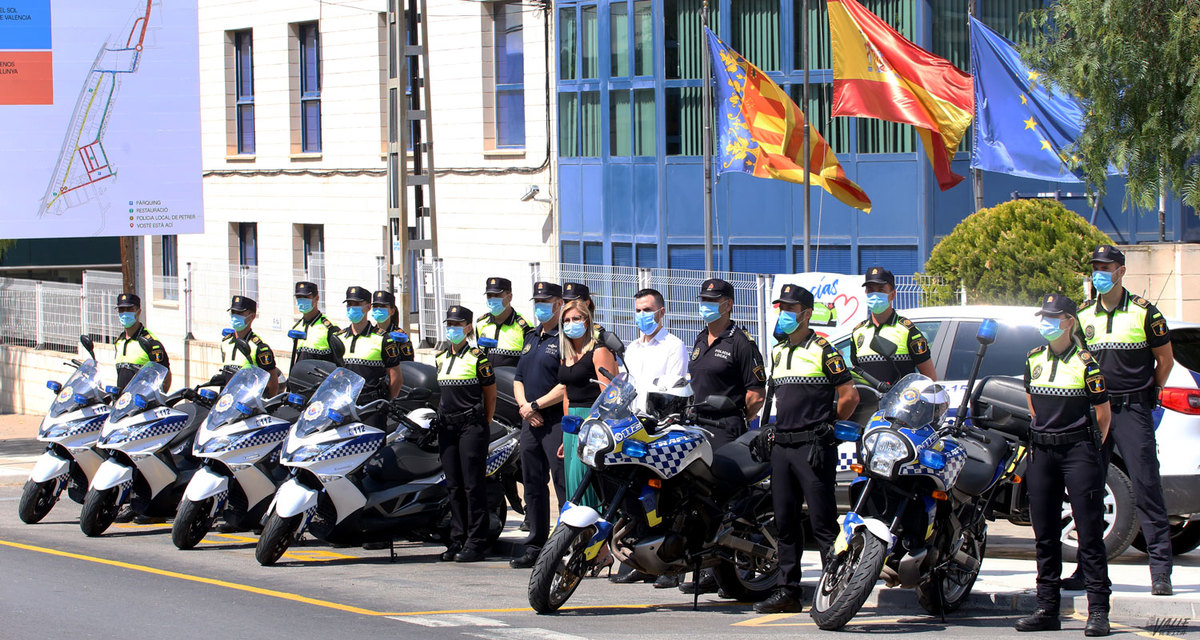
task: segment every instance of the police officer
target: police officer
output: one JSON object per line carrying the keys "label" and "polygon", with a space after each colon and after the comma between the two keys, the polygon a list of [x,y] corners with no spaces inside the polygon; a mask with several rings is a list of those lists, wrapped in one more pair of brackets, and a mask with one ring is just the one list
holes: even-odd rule
{"label": "police officer", "polygon": [[[253,332],[252,325],[256,317],[257,303],[251,297],[233,296],[229,310],[230,314],[230,323],[233,333],[223,339],[220,346],[222,355],[223,369],[226,375],[226,380],[239,369],[257,366],[271,374],[267,387],[267,395],[271,396],[277,393],[281,373],[277,366],[272,349]],[[249,356],[236,346],[235,339],[245,340],[250,349]]]}
{"label": "police officer", "polygon": [[771,380],[778,410],[776,423],[764,429],[756,440],[760,458],[765,459],[763,445],[767,445],[772,468],[771,490],[777,527],[780,575],[777,590],[767,599],[754,605],[757,613],[780,613],[800,610],[801,556],[804,542],[801,502],[807,502],[809,519],[822,557],[827,555],[837,535],[835,488],[836,484],[837,446],[832,434],[832,423],[838,419],[848,419],[858,404],[858,394],[842,357],[826,339],[816,334],[809,326],[814,306],[814,297],[806,288],[786,283],[775,303],[780,305],[779,328],[788,338],[773,348]]}
{"label": "police officer", "polygon": [[530,532],[525,542],[526,549],[523,555],[510,561],[510,567],[520,569],[531,568],[548,537],[550,525],[549,486],[552,478],[559,506],[565,502],[564,463],[557,455],[562,443],[563,392],[554,393],[558,384],[558,372],[560,360],[559,337],[559,317],[563,304],[561,286],[548,282],[536,282],[534,286],[534,315],[540,326],[525,338],[523,353],[519,361],[513,386],[522,419],[520,446],[525,503]]}
{"label": "police officer", "polygon": [[164,393],[170,388],[171,379],[169,357],[164,347],[144,325],[140,320],[140,297],[132,293],[122,293],[117,296],[116,308],[119,319],[124,329],[115,341],[117,385],[119,394],[144,365],[150,362],[161,364],[168,369],[163,388]]}
{"label": "police officer", "polygon": [[512,308],[512,286],[510,280],[499,277],[488,277],[485,287],[485,295],[489,312],[481,316],[476,323],[476,334],[478,338],[494,340],[497,345],[484,348],[493,367],[516,366],[523,350],[526,335],[534,330],[528,321]]}
{"label": "police officer", "polygon": [[[893,307],[895,296],[895,277],[889,270],[876,266],[867,270],[864,283],[870,316],[854,328],[850,348],[851,367],[859,368],[880,381],[892,384],[910,373],[918,372],[932,380],[936,380],[936,373],[931,357],[927,340],[911,321],[899,315]],[[896,346],[895,354],[891,356],[877,353],[871,348],[871,341],[876,335]]]}
{"label": "police officer", "polygon": [[[697,410],[700,417],[717,421],[722,427],[710,428],[712,449],[716,451],[746,431],[748,418],[757,414],[765,398],[764,388],[766,378],[761,354],[749,333],[735,324],[731,318],[735,292],[731,283],[715,278],[702,282],[700,296],[700,317],[708,325],[696,338],[691,354],[688,368],[695,397],[701,401],[710,395],[724,395],[734,401],[736,408],[730,412],[702,408]],[[701,593],[717,591],[717,584],[711,570],[701,573],[699,588]],[[697,588],[696,583],[686,582],[679,588],[686,593],[693,593]]]}
{"label": "police officer", "polygon": [[297,310],[303,315],[292,325],[292,330],[304,331],[305,335],[304,339],[293,339],[292,364],[309,359],[313,359],[334,362],[334,353],[330,344],[330,335],[336,335],[340,330],[323,313],[319,307],[320,299],[317,284],[310,282],[302,281],[295,284],[295,297]]}
{"label": "police officer", "polygon": [[436,356],[440,397],[437,420],[439,448],[450,500],[451,514],[450,544],[441,557],[442,561],[476,562],[484,559],[489,519],[487,510],[486,461],[491,423],[496,401],[495,379],[490,362],[482,350],[472,346],[468,339],[472,331],[472,311],[456,304],[447,310],[445,337],[450,346]]}
{"label": "police officer", "polygon": [[1049,344],[1033,349],[1027,357],[1024,375],[1028,403],[1032,412],[1030,456],[1025,478],[1028,488],[1030,515],[1036,539],[1037,583],[1037,610],[1030,616],[1017,620],[1016,631],[1060,630],[1060,598],[1062,507],[1064,490],[1069,496],[1078,542],[1078,555],[1086,584],[1090,613],[1085,629],[1086,636],[1103,636],[1109,633],[1108,613],[1111,584],[1108,575],[1102,515],[1105,473],[1100,448],[1109,431],[1110,407],[1103,373],[1089,352],[1074,341],[1076,303],[1062,294],[1046,294],[1038,314],[1042,316],[1040,331]]}
{"label": "police officer", "polygon": [[[365,383],[357,401],[360,406],[377,400],[393,398],[402,386],[402,373],[399,367],[400,361],[400,347],[388,336],[377,332],[367,319],[367,308],[371,302],[371,292],[362,287],[352,286],[347,288],[345,298],[346,314],[350,324],[340,337],[346,346],[343,366],[364,378]],[[381,429],[386,427],[387,411],[377,411],[364,422]]]}
{"label": "police officer", "polygon": [[397,343],[400,354],[400,361],[414,362],[415,354],[413,346],[406,331],[401,328],[399,318],[399,311],[395,304],[395,296],[391,291],[379,290],[372,293],[371,319],[375,324],[375,331],[380,334],[390,336],[391,333],[401,333],[402,339]]}
{"label": "police officer", "polygon": [[[584,300],[589,305],[589,312],[594,320],[596,316],[596,306],[594,301],[591,297],[589,287],[581,283],[568,282],[563,284],[563,298],[564,304],[573,300]],[[619,362],[623,360],[625,348],[621,340],[598,323],[593,324],[593,334],[598,343],[611,349]],[[613,343],[610,348],[609,342]]]}
{"label": "police officer", "polygon": [[[1089,351],[1094,354],[1109,386],[1109,396],[1112,409],[1112,442],[1120,453],[1133,486],[1142,535],[1146,541],[1152,580],[1152,595],[1173,595],[1171,576],[1173,562],[1168,519],[1163,494],[1152,413],[1159,403],[1159,391],[1165,384],[1174,362],[1171,340],[1165,319],[1153,304],[1122,287],[1126,270],[1124,253],[1110,245],[1101,245],[1092,253],[1092,285],[1099,298],[1086,301],[1080,309],[1078,319]],[[1084,588],[1077,574],[1064,581],[1064,588]]]}

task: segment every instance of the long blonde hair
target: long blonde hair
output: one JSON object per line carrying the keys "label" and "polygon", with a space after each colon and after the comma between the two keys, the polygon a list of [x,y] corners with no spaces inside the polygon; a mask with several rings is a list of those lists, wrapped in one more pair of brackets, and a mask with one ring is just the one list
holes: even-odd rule
{"label": "long blonde hair", "polygon": [[[562,362],[575,361],[593,349],[596,345],[593,324],[593,318],[586,301],[580,300],[572,300],[564,305],[559,316],[559,337],[561,358]],[[576,352],[572,342],[565,334],[563,320],[569,310],[577,310],[584,318],[585,323],[584,346],[580,351]]]}

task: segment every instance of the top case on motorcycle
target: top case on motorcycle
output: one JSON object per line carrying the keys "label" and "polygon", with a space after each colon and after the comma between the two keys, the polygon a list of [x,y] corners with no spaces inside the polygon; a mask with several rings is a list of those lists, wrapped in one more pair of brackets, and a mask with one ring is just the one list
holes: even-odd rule
{"label": "top case on motorcycle", "polygon": [[963,493],[973,496],[981,495],[988,487],[995,476],[996,468],[1008,450],[1008,441],[1001,435],[993,432],[988,434],[990,441],[986,443],[972,432],[957,439],[967,453],[967,459],[954,487]]}
{"label": "top case on motorcycle", "polygon": [[398,439],[383,447],[369,459],[364,468],[368,478],[380,483],[392,484],[403,483],[433,475],[441,469],[438,453],[423,450],[415,444],[402,439]]}
{"label": "top case on motorcycle", "polygon": [[500,419],[512,425],[521,425],[521,420],[513,389],[516,372],[516,367],[496,367],[494,371],[497,395],[495,411],[495,417]]}
{"label": "top case on motorcycle", "polygon": [[713,461],[711,469],[713,476],[720,480],[741,485],[750,485],[763,479],[769,470],[769,462],[757,462],[751,455],[750,444],[758,434],[758,430],[751,430],[741,435],[734,441],[722,447],[713,453]]}
{"label": "top case on motorcycle", "polygon": [[412,361],[404,361],[399,364],[402,376],[402,384],[399,397],[403,397],[415,388],[426,388],[432,393],[431,397],[427,400],[416,402],[409,402],[401,400],[400,404],[406,412],[425,407],[438,407],[440,395],[437,379],[437,370],[434,366],[424,363]]}
{"label": "top case on motorcycle", "polygon": [[1028,438],[1032,418],[1028,407],[1027,396],[1023,380],[1019,378],[1003,376],[990,376],[980,381],[972,395],[970,414],[973,424],[979,427],[1003,433],[1020,440]]}
{"label": "top case on motorcycle", "polygon": [[328,375],[337,368],[335,364],[321,360],[310,359],[298,362],[290,369],[285,387],[288,392],[300,394],[309,397],[315,391]]}

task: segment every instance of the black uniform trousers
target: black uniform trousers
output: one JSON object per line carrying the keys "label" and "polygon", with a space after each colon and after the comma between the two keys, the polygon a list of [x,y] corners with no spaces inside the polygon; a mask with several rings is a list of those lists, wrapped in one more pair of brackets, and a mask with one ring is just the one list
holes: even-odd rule
{"label": "black uniform trousers", "polygon": [[540,549],[548,538],[550,526],[549,488],[552,480],[559,507],[566,502],[563,460],[558,458],[558,450],[562,444],[561,415],[543,413],[544,425],[540,427],[531,427],[528,421],[523,421],[520,437],[520,457],[522,468],[522,478],[527,518],[530,531],[525,544],[532,549]]}
{"label": "black uniform trousers", "polygon": [[440,426],[438,434],[439,448],[448,491],[451,515],[451,542],[460,545],[465,549],[483,550],[486,546],[488,523],[486,477],[486,462],[489,440],[489,433],[481,418],[478,422],[454,426]]}
{"label": "black uniform trousers", "polygon": [[747,425],[743,414],[728,415],[721,417],[700,414],[702,417],[719,422],[723,428],[716,428],[705,425],[701,427],[711,432],[710,443],[714,452],[718,451],[721,447],[732,442],[747,431]]}
{"label": "black uniform trousers", "polygon": [[1133,487],[1137,511],[1143,536],[1146,540],[1150,571],[1154,575],[1171,573],[1173,564],[1168,518],[1164,499],[1157,455],[1152,411],[1153,407],[1141,402],[1132,402],[1123,406],[1113,403],[1110,436],[1123,460]]}
{"label": "black uniform trousers", "polygon": [[[807,503],[809,519],[823,563],[837,536],[837,509],[835,497],[837,454],[836,444],[806,444],[798,446],[776,444],[771,451],[771,488],[775,519],[778,531],[778,552],[780,571],[778,586],[786,588],[799,596],[801,581],[801,559],[804,543],[802,515],[802,503]],[[821,447],[820,459],[815,469],[809,462],[812,446]]]}
{"label": "black uniform trousers", "polygon": [[1055,446],[1032,444],[1026,478],[1031,518],[1036,540],[1037,586],[1037,606],[1052,612],[1059,612],[1062,559],[1062,506],[1064,491],[1069,496],[1078,542],[1078,556],[1087,591],[1090,610],[1108,612],[1111,589],[1104,540],[1104,525],[1102,517],[1105,469],[1102,465],[1102,456],[1090,439],[1071,444]]}

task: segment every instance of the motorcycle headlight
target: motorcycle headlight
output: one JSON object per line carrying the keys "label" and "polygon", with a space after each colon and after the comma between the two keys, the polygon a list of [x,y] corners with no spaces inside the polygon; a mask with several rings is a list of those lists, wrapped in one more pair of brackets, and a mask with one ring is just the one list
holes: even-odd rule
{"label": "motorcycle headlight", "polygon": [[203,445],[197,443],[195,448],[197,454],[209,454],[216,453],[227,448],[236,439],[232,437],[218,437],[203,443]]}
{"label": "motorcycle headlight", "polygon": [[287,462],[305,462],[313,459],[319,456],[332,446],[332,444],[324,445],[307,445],[298,449],[287,456]]}
{"label": "motorcycle headlight", "polygon": [[599,461],[602,456],[613,449],[615,445],[614,439],[608,428],[599,420],[588,420],[581,429],[579,437],[578,454],[581,460],[589,466],[594,467],[599,466]]}
{"label": "motorcycle headlight", "polygon": [[864,442],[864,450],[870,454],[869,470],[872,472],[889,478],[896,464],[910,457],[908,447],[898,434],[887,432],[878,432],[868,436]]}

